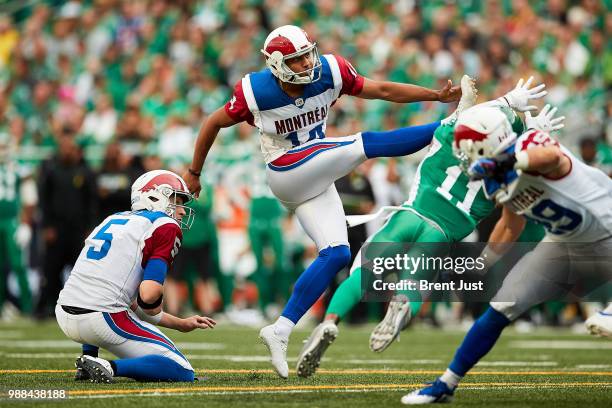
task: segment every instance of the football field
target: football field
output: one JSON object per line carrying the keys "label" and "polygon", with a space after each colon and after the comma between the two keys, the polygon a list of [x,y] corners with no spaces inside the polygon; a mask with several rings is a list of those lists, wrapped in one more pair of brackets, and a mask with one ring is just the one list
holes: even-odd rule
{"label": "football field", "polygon": [[[399,401],[403,394],[434,378],[443,371],[464,335],[462,331],[443,331],[417,326],[403,333],[400,341],[381,354],[374,354],[368,350],[368,337],[372,326],[340,326],[340,335],[328,352],[317,375],[307,380],[294,375],[295,359],[308,330],[296,330],[292,336],[288,354],[291,371],[289,380],[278,379],[268,366],[265,348],[258,341],[257,330],[220,324],[217,329],[186,334],[165,330],[192,363],[202,381],[191,384],[141,383],[125,379],[117,379],[111,384],[96,384],[74,381],[74,360],[80,353],[80,347],[63,336],[55,322],[35,323],[19,321],[0,325],[0,406],[47,406],[128,407],[143,406],[152,407],[187,406],[220,407],[234,406],[349,407],[383,407],[402,406]],[[464,380],[457,392],[452,407],[510,406],[523,407],[612,407],[612,341],[569,332],[565,330],[540,329],[531,334],[519,334],[509,328],[494,349]],[[67,398],[62,400],[20,401],[7,399],[8,391],[17,389],[50,390],[67,390]],[[100,357],[111,357],[103,352]]]}

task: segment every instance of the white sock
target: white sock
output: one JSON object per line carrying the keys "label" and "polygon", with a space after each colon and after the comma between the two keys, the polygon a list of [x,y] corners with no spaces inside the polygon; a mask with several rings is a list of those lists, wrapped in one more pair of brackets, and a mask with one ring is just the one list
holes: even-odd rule
{"label": "white sock", "polygon": [[462,377],[456,374],[452,371],[450,369],[446,369],[446,370],[440,378],[440,380],[447,384],[449,388],[454,389],[458,385],[462,378]]}
{"label": "white sock", "polygon": [[288,339],[290,335],[295,324],[290,320],[283,316],[280,316],[277,320],[274,325],[274,330],[275,334],[285,339]]}

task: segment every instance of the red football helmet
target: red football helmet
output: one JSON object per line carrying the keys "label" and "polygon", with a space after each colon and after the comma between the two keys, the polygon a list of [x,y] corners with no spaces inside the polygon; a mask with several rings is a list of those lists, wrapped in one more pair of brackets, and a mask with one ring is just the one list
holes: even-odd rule
{"label": "red football helmet", "polygon": [[[131,207],[133,211],[143,210],[156,211],[162,212],[175,219],[183,229],[189,229],[193,223],[194,215],[193,209],[184,205],[193,199],[184,180],[176,174],[167,170],[153,170],[142,175],[133,183],[131,191]],[[176,208],[181,208],[185,211],[185,215],[181,217],[177,216]],[[183,200],[182,204],[177,203],[176,198],[180,196]]]}
{"label": "red football helmet", "polygon": [[[317,81],[321,75],[321,63],[317,48],[316,43],[311,41],[306,32],[297,26],[289,25],[284,25],[272,31],[265,40],[264,47],[261,51],[266,58],[266,63],[273,75],[283,82],[298,84],[307,84]],[[295,72],[288,67],[285,61],[308,53],[310,53],[313,66],[312,68],[301,72]]]}

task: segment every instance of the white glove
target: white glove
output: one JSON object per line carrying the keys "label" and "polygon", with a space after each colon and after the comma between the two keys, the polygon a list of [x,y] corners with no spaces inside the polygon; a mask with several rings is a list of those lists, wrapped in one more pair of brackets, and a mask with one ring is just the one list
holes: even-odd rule
{"label": "white glove", "polygon": [[527,129],[533,129],[549,133],[563,128],[565,116],[555,117],[554,116],[557,110],[557,107],[550,109],[552,105],[546,104],[537,116],[532,117],[531,112],[527,111],[525,114],[525,121]]}
{"label": "white glove", "polygon": [[541,98],[547,94],[547,91],[543,90],[545,88],[545,84],[541,84],[529,89],[530,86],[533,81],[533,77],[530,77],[525,84],[522,78],[519,81],[514,89],[502,97],[507,101],[511,108],[521,112],[536,110],[536,106],[528,104],[531,99],[537,99]]}
{"label": "white glove", "polygon": [[16,230],[14,236],[15,241],[22,250],[26,248],[29,244],[31,240],[32,236],[32,230],[30,226],[25,223],[21,223]]}

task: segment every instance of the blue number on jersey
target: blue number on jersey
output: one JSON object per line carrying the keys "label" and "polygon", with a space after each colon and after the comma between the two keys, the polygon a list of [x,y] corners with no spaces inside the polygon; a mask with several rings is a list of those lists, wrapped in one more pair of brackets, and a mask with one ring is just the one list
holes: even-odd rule
{"label": "blue number on jersey", "polygon": [[[312,140],[325,138],[325,135],[323,131],[323,123],[321,123],[309,131],[309,139],[306,141],[308,142]],[[290,140],[292,144],[292,147],[296,147],[301,144],[299,140],[297,131],[293,131],[288,134],[284,139]]]}
{"label": "blue number on jersey", "polygon": [[291,132],[284,138],[290,140],[292,144],[292,147],[296,147],[300,145],[299,138],[298,140],[298,135],[297,131],[292,131],[294,132]]}
{"label": "blue number on jersey", "polygon": [[105,232],[113,225],[125,225],[130,219],[110,219],[92,238],[92,239],[105,241],[104,242],[99,250],[96,250],[94,246],[90,246],[87,252],[87,259],[99,260],[105,257],[108,253],[111,247],[111,244],[113,237],[112,233]]}
{"label": "blue number on jersey", "polygon": [[321,123],[309,131],[309,137],[308,141],[310,141],[316,139],[321,139],[325,138],[325,135],[322,128],[323,128],[323,123]]}
{"label": "blue number on jersey", "polygon": [[579,214],[569,209],[563,207],[555,203],[549,199],[545,199],[536,205],[531,211],[534,217],[528,217],[538,223],[543,225],[550,233],[560,235],[574,230],[582,221],[582,216]]}

